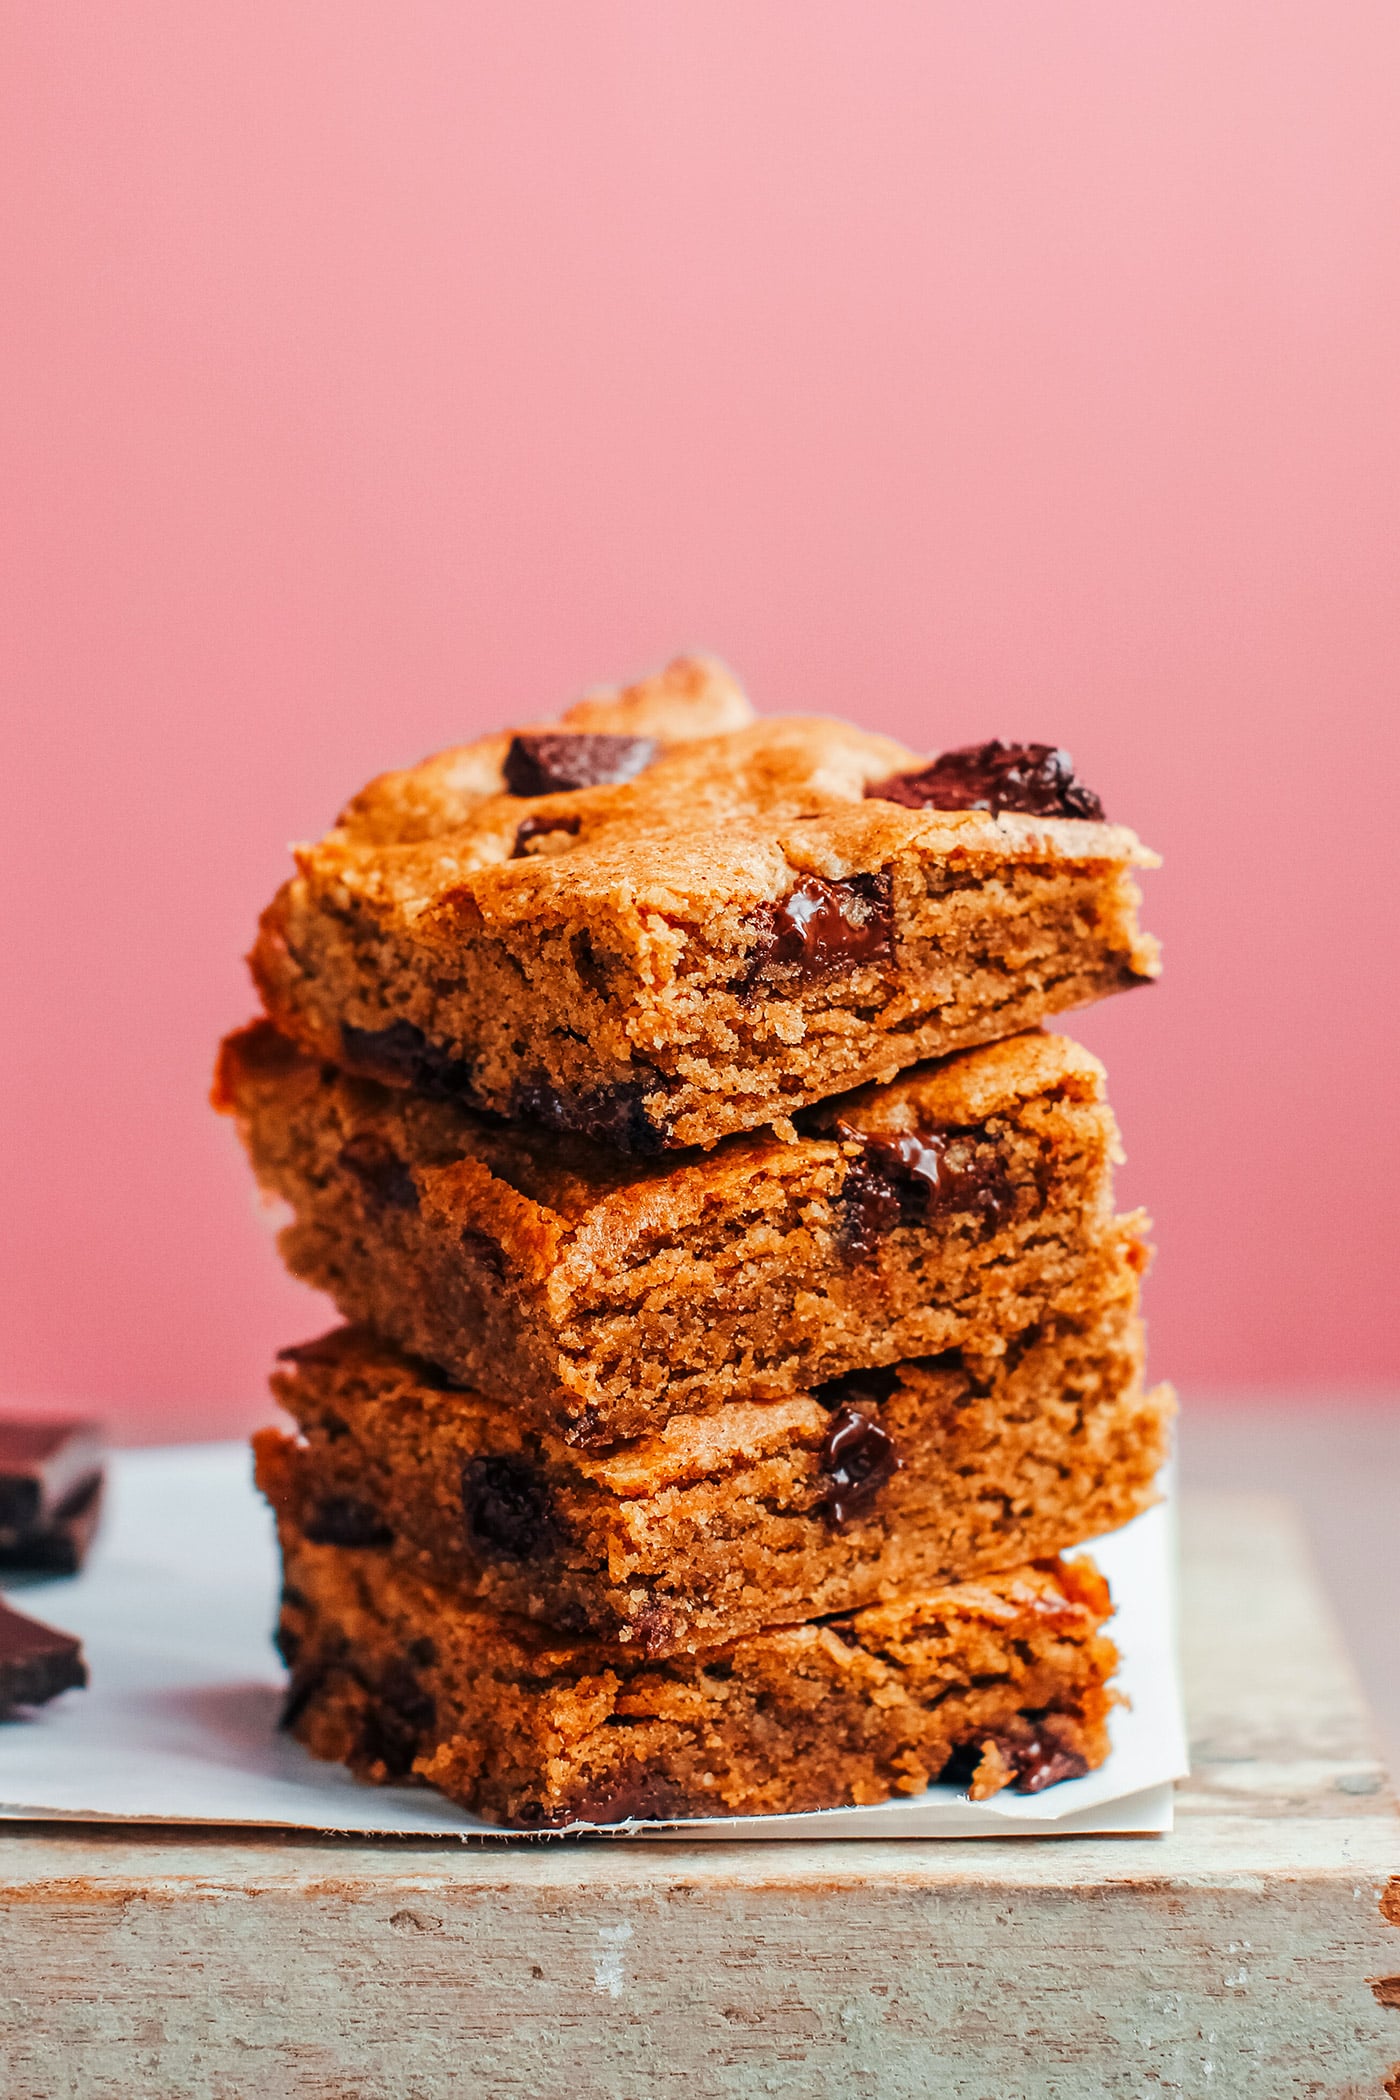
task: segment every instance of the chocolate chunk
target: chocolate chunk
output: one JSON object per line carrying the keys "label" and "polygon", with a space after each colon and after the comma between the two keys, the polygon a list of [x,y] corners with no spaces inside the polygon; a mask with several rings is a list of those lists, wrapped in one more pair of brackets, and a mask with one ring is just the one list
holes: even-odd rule
{"label": "chocolate chunk", "polygon": [[840,1531],[855,1513],[869,1506],[900,1465],[894,1441],[872,1416],[847,1403],[839,1407],[831,1420],[821,1448],[820,1464],[830,1483],[824,1504],[828,1521]]}
{"label": "chocolate chunk", "polygon": [[634,1155],[654,1154],[664,1149],[668,1127],[653,1122],[646,1107],[651,1086],[637,1081],[615,1083],[569,1095],[560,1092],[540,1076],[515,1088],[511,1114],[557,1132],[579,1133]]}
{"label": "chocolate chunk", "polygon": [[463,1227],[460,1234],[460,1242],[467,1256],[485,1269],[496,1282],[503,1282],[506,1272],[506,1260],[503,1248],[488,1235],[476,1228]]}
{"label": "chocolate chunk", "polygon": [[692,1814],[694,1805],[675,1782],[639,1764],[627,1768],[588,1792],[581,1792],[567,1809],[556,1811],[546,1819],[541,1810],[533,1820],[556,1828],[576,1821],[604,1824],[638,1820],[666,1821]]}
{"label": "chocolate chunk", "polygon": [[905,1209],[900,1187],[876,1162],[865,1157],[857,1157],[849,1162],[840,1197],[841,1218],[838,1233],[842,1249],[851,1260],[862,1260],[874,1253],[880,1241],[904,1221]]}
{"label": "chocolate chunk", "polygon": [[1012,1790],[1024,1794],[1033,1794],[1069,1779],[1084,1776],[1090,1769],[1088,1762],[1080,1753],[1061,1748],[1036,1736],[1027,1744],[1016,1747],[1007,1758],[1017,1771]]}
{"label": "chocolate chunk", "polygon": [[536,838],[559,833],[575,836],[579,833],[581,819],[577,813],[546,814],[542,813],[524,818],[517,828],[511,859],[525,857],[528,844]]}
{"label": "chocolate chunk", "polygon": [[79,1640],[15,1611],[0,1602],[0,1715],[17,1707],[42,1705],[67,1689],[86,1687],[88,1675]]}
{"label": "chocolate chunk", "polygon": [[1014,1214],[1017,1196],[998,1150],[980,1133],[955,1130],[872,1136],[841,1120],[836,1127],[842,1139],[859,1141],[863,1152],[849,1165],[842,1195],[841,1241],[852,1258],[861,1259],[873,1252],[880,1238],[900,1224],[923,1223],[944,1215],[974,1214],[985,1236]]}
{"label": "chocolate chunk", "polygon": [[373,1506],[358,1498],[346,1495],[334,1495],[322,1498],[304,1513],[301,1527],[303,1535],[309,1542],[351,1548],[384,1547],[393,1541],[393,1532]]}
{"label": "chocolate chunk", "polygon": [[518,797],[532,797],[628,781],[647,767],[658,753],[655,739],[628,735],[549,732],[516,735],[512,740],[503,768],[508,793]]}
{"label": "chocolate chunk", "polygon": [[994,739],[982,745],[946,752],[917,770],[866,786],[865,797],[890,801],[915,809],[1009,811],[1039,815],[1102,820],[1104,813],[1099,797],[1074,777],[1071,757],[1064,750],[1041,744],[1006,744]]}
{"label": "chocolate chunk", "polygon": [[76,1573],[96,1530],[102,1505],[102,1443],[99,1428],[90,1421],[70,1419],[33,1420],[0,1418],[0,1567],[59,1573]]}
{"label": "chocolate chunk", "polygon": [[795,966],[799,981],[823,976],[835,970],[889,958],[893,952],[893,914],[889,871],[884,870],[831,882],[815,875],[802,878],[782,902],[763,906],[752,916],[757,939],[750,953],[746,982],[750,983],[781,965]]}
{"label": "chocolate chunk", "polygon": [[416,1025],[400,1018],[382,1029],[365,1030],[342,1022],[341,1037],[345,1061],[352,1069],[413,1089],[433,1098],[471,1101],[474,1097],[472,1066],[432,1043]]}
{"label": "chocolate chunk", "polygon": [[462,1470],[462,1493],[468,1539],[474,1551],[484,1560],[527,1561],[544,1556],[555,1544],[555,1525],[549,1489],[528,1461],[508,1454],[476,1457],[466,1461]]}
{"label": "chocolate chunk", "polygon": [[340,1149],[338,1164],[353,1175],[373,1204],[381,1209],[415,1211],[419,1208],[418,1191],[411,1171],[405,1162],[396,1155],[384,1139],[373,1132],[358,1132]]}
{"label": "chocolate chunk", "polygon": [[100,1524],[104,1494],[104,1480],[100,1474],[83,1483],[50,1519],[21,1531],[0,1532],[0,1571],[41,1573],[54,1576],[67,1576],[79,1573]]}

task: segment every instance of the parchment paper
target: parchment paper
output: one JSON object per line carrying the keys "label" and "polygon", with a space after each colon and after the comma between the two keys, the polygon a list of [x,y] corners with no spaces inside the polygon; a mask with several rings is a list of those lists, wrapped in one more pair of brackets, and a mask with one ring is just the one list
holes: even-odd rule
{"label": "parchment paper", "polygon": [[[275,1616],[277,1565],[270,1515],[252,1487],[249,1454],[242,1445],[211,1445],[116,1454],[105,1530],[78,1578],[7,1584],[14,1605],[83,1638],[92,1686],[0,1726],[0,1817],[290,1826],[340,1832],[541,1840],[498,1831],[424,1789],[364,1787],[341,1768],[316,1762],[276,1728],[284,1677],[268,1638]],[[1119,1605],[1111,1630],[1125,1658],[1118,1682],[1133,1704],[1114,1717],[1112,1755],[1102,1770],[1030,1798],[1008,1794],[973,1804],[946,1787],[876,1806],[785,1816],[697,1819],[678,1824],[579,1826],[640,1837],[678,1830],[702,1839],[891,1838],[1166,1831],[1171,1825],[1171,1781],[1186,1771],[1186,1746],[1176,1671],[1170,1513],[1164,1505],[1092,1548]]]}

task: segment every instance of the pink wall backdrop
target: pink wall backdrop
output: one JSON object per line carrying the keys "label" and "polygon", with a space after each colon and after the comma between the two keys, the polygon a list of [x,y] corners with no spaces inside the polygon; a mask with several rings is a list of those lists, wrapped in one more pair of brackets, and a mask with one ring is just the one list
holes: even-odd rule
{"label": "pink wall backdrop", "polygon": [[932,749],[994,733],[1064,740],[1108,803],[1165,853],[1148,914],[1168,944],[1167,981],[1089,1016],[1081,1033],[1108,1057],[1131,1157],[1123,1193],[1152,1206],[1162,1252],[1150,1296],[1157,1366],[1188,1386],[1394,1382],[1400,1131],[1395,1112],[1400,465],[1400,154],[1394,108],[1400,17],[1390,0],[946,5],[936,0],[595,0],[587,7],[506,0],[247,0],[231,9],[160,0],[82,9],[22,0],[0,8],[5,282],[3,736],[3,1394],[100,1404],[128,1436],[233,1434],[259,1415],[270,1352],[324,1322],[324,1304],[280,1276],[230,1132],[204,1106],[214,1039],[251,1009],[240,958],[292,838],[317,831],[366,775],[699,643],[729,656],[763,708],[839,711]]}

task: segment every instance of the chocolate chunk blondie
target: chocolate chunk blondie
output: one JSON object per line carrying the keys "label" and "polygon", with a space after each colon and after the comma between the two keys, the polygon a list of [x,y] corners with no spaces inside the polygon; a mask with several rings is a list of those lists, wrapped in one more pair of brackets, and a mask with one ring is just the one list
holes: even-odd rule
{"label": "chocolate chunk blondie", "polygon": [[803,1106],[937,1055],[1018,1032],[1052,1014],[1156,976],[1157,947],[1138,930],[1133,869],[1153,862],[1130,831],[1104,820],[1097,799],[1052,747],[988,745],[926,761],[897,743],[821,717],[754,720],[729,676],[709,663],[683,661],[622,695],[583,702],[557,724],[493,736],[372,782],[319,843],[297,849],[297,871],[265,914],[251,964],[270,1015],[313,1053],[382,1080],[642,1154],[696,1145],[790,1117]]}
{"label": "chocolate chunk blondie", "polygon": [[1008,1785],[1030,1792],[1091,1770],[1106,1758],[1116,1652],[1102,1629],[1112,1609],[1106,1585],[1089,1560],[1041,1562],[831,1619],[761,1633],[663,1662],[568,1639],[465,1602],[418,1577],[382,1548],[313,1543],[282,1519],[285,1584],[279,1639],[292,1676],[285,1723],[319,1757],[341,1760],[370,1782],[423,1780],[483,1817],[514,1828],[560,1827],[576,1822],[786,1812],[877,1801],[947,1776],[981,1799]]}
{"label": "chocolate chunk blondie", "polygon": [[849,1376],[790,1401],[731,1404],[714,1414],[673,1416],[659,1434],[595,1456],[525,1426],[514,1409],[444,1386],[440,1376],[361,1330],[345,1329],[291,1352],[272,1384],[300,1436],[264,1429],[255,1440],[259,1486],[302,1537],[347,1548],[379,1547],[463,1599],[657,1657],[1049,1556],[1128,1521],[1152,1502],[1173,1404],[1166,1389],[1144,1394],[1135,1269],[1123,1259],[1103,1265],[1100,1308],[1086,1318],[1051,1316],[993,1357],[963,1352]]}
{"label": "chocolate chunk blondie", "polygon": [[668,1418],[738,1400],[798,1394],[852,1369],[961,1348],[993,1354],[1052,1307],[1084,1305],[1098,1284],[1088,1265],[1143,1225],[1113,1218],[1110,1175],[1118,1141],[1098,1062],[1066,1038],[1033,1033],[968,1052],[804,1112],[795,1140],[741,1133],[709,1151],[639,1162],[581,1138],[501,1125],[456,1105],[345,1075],[261,1023],[230,1039],[222,1053],[215,1100],[236,1117],[260,1181],[294,1210],[280,1245],[291,1270],[334,1296],[341,1311],[574,1443],[599,1445],[658,1431]]}

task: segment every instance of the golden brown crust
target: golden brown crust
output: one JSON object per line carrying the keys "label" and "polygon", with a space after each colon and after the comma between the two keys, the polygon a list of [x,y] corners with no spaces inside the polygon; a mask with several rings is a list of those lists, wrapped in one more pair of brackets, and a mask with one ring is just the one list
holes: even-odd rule
{"label": "golden brown crust", "polygon": [[[297,849],[298,871],[265,914],[252,968],[270,1013],[317,1054],[353,1061],[394,1082],[435,1085],[498,1112],[592,1132],[635,1152],[706,1143],[930,1056],[999,1036],[1157,973],[1156,946],[1138,931],[1131,868],[1151,862],[1129,830],[1083,819],[909,809],[864,791],[918,758],[894,742],[823,718],[768,719],[709,733],[740,713],[736,691],[711,668],[673,665],[664,699],[595,703],[588,722],[655,721],[659,755],[632,779],[524,797],[503,790],[509,736],[497,735],[371,784],[321,842]],[[774,936],[774,917],[811,883],[836,909],[834,946],[795,959]]]}

